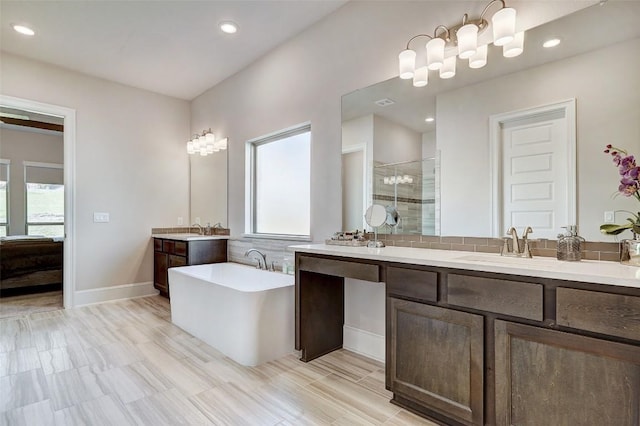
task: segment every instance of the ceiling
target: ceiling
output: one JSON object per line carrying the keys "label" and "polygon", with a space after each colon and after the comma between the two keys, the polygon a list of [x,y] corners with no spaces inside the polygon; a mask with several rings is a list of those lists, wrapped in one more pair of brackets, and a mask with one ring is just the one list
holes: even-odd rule
{"label": "ceiling", "polygon": [[[255,0],[251,1],[127,0],[32,1],[28,0],[11,1],[1,0],[0,5],[0,50],[128,85],[183,99],[190,100],[242,69],[276,47],[345,4],[347,0]],[[238,24],[240,30],[234,35],[223,34],[219,27],[219,22],[229,20]],[[36,36],[29,37],[18,34],[11,27],[15,24],[28,25],[36,32]]]}

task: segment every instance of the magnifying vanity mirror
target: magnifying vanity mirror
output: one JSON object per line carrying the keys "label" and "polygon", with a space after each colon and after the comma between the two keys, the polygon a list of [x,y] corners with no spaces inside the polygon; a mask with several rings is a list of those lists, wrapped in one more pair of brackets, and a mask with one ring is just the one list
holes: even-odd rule
{"label": "magnifying vanity mirror", "polygon": [[384,242],[377,240],[378,228],[382,226],[386,223],[387,219],[387,209],[383,206],[379,204],[372,204],[366,211],[365,215],[364,215],[366,223],[374,230],[374,241],[369,241],[368,247],[376,248],[380,248],[385,247]]}
{"label": "magnifying vanity mirror", "polygon": [[[342,100],[343,196],[343,226],[344,230],[360,228],[363,209],[374,203],[393,205],[400,212],[401,221],[395,229],[387,227],[390,233],[484,237],[501,237],[509,226],[532,226],[539,238],[555,238],[562,226],[578,224],[585,239],[592,241],[612,241],[598,231],[605,210],[628,210],[627,199],[610,197],[618,185],[614,169],[607,180],[602,178],[611,165],[602,152],[607,143],[635,152],[640,150],[640,62],[640,38],[640,1],[609,2],[588,7],[554,21],[526,31],[524,54],[514,58],[504,58],[499,48],[489,45],[489,61],[483,69],[471,69],[461,62],[454,79],[443,80],[432,74],[426,87],[413,87],[411,80],[391,79],[345,95]],[[510,167],[518,162],[517,155],[506,157],[502,132],[515,125],[501,122],[493,128],[494,118],[562,103],[574,102],[575,114],[565,127],[575,134],[573,151],[557,163],[557,170],[574,190],[560,197],[558,182],[530,181],[508,182]],[[528,202],[535,198],[562,198],[564,208],[552,205],[539,214],[520,217],[515,209],[507,209],[519,192],[507,192],[507,184],[527,188]],[[545,150],[521,162],[526,168],[543,168],[547,159]],[[552,37],[560,39],[560,45],[544,49],[543,42]],[[519,141],[524,142],[537,130],[532,130]],[[497,144],[492,141],[492,133],[497,133]],[[427,185],[433,190],[428,194],[424,189]],[[566,213],[563,217],[556,208]]]}

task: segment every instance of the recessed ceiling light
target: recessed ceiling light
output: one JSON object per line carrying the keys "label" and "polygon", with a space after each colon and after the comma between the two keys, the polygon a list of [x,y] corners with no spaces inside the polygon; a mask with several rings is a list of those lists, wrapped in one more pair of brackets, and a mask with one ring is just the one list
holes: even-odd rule
{"label": "recessed ceiling light", "polygon": [[21,34],[29,36],[32,36],[36,33],[32,29],[26,26],[15,24],[17,25],[13,25],[13,29],[17,32]]}
{"label": "recessed ceiling light", "polygon": [[561,42],[560,38],[552,38],[547,40],[543,43],[543,47],[547,48],[551,48],[559,45]]}
{"label": "recessed ceiling light", "polygon": [[434,117],[427,117],[426,119],[425,117],[425,122],[428,122],[429,123],[434,121],[435,120]]}
{"label": "recessed ceiling light", "polygon": [[223,21],[225,22],[221,22],[219,26],[221,30],[222,31],[227,34],[233,34],[237,32],[238,30],[238,26],[234,22],[228,21]]}

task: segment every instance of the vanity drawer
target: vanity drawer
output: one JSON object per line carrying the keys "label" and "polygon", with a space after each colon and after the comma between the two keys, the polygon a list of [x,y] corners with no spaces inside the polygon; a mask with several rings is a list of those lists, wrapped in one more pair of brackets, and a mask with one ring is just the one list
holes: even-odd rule
{"label": "vanity drawer", "polygon": [[367,281],[380,282],[379,266],[371,264],[347,261],[319,258],[308,256],[299,256],[298,265],[299,270],[341,277],[358,279]]}
{"label": "vanity drawer", "polygon": [[174,243],[174,241],[170,240],[162,240],[162,251],[166,253],[173,253]]}
{"label": "vanity drawer", "polygon": [[543,321],[543,286],[539,284],[499,279],[453,274],[448,274],[448,304],[518,317],[539,321]]}
{"label": "vanity drawer", "polygon": [[556,294],[556,321],[558,325],[626,338],[640,341],[640,297],[629,296],[591,291],[566,288],[559,287]]}
{"label": "vanity drawer", "polygon": [[176,241],[175,240],[173,249],[172,254],[183,256],[187,256],[187,242],[183,241]]}
{"label": "vanity drawer", "polygon": [[396,296],[412,298],[427,301],[437,301],[437,291],[438,275],[436,272],[395,267],[388,267],[386,270],[386,282],[387,296]]}

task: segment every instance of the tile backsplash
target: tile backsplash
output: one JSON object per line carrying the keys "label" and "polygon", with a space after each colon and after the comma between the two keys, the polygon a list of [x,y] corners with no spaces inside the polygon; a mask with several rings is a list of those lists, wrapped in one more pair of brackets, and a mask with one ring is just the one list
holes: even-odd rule
{"label": "tile backsplash", "polygon": [[[199,233],[200,229],[197,227],[184,227],[180,226],[178,227],[154,228],[152,228],[151,233],[154,234],[171,234],[194,233]],[[227,228],[211,228],[211,235],[230,235],[230,230]]]}
{"label": "tile backsplash", "polygon": [[[405,234],[378,234],[378,239],[384,241],[387,246],[396,246],[422,248],[476,252],[499,253],[503,244],[503,238],[462,237],[452,236],[428,236]],[[619,243],[611,242],[591,242],[587,241],[583,250],[583,258],[588,260],[619,261]],[[556,257],[557,249],[557,241],[546,239],[529,239],[532,256]],[[371,233],[369,239],[374,238]]]}

